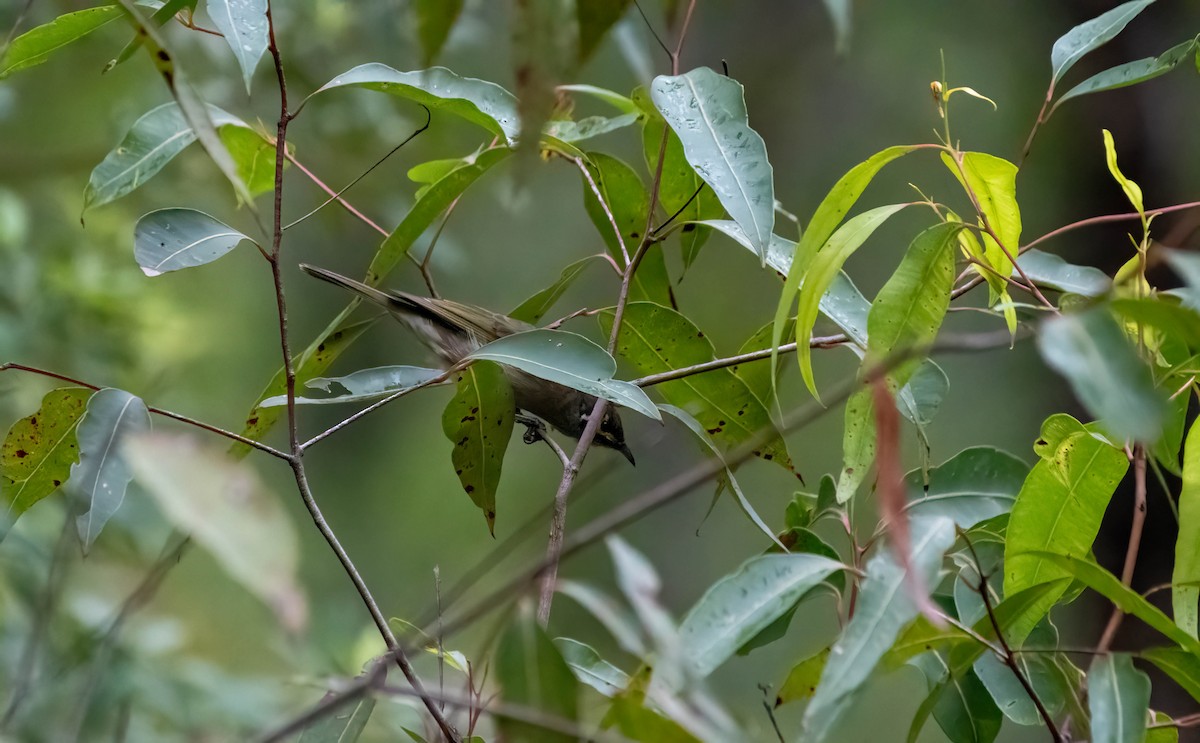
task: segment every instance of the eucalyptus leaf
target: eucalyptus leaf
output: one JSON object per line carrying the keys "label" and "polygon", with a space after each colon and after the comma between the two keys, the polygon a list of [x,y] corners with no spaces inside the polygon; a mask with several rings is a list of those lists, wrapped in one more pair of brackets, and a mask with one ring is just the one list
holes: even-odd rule
{"label": "eucalyptus leaf", "polygon": [[1118,65],[1090,77],[1072,88],[1055,102],[1052,112],[1065,101],[1082,95],[1121,88],[1150,80],[1171,71],[1182,62],[1192,56],[1196,49],[1198,43],[1193,39],[1175,46],[1156,57],[1146,58]]}
{"label": "eucalyptus leaf", "polygon": [[267,15],[268,0],[207,0],[207,11],[215,26],[223,34],[241,69],[247,93],[250,93],[252,77],[258,62],[267,48],[269,40]]}
{"label": "eucalyptus leaf", "polygon": [[203,212],[186,208],[165,208],[145,214],[138,220],[134,234],[134,257],[144,274],[153,278],[163,273],[207,264],[223,256],[244,240],[254,242],[249,237]]}
{"label": "eucalyptus leaf", "polygon": [[[495,653],[494,669],[504,703],[531,708],[572,723],[578,716],[578,683],[571,669],[551,639],[536,622],[531,609],[526,602],[519,610],[501,636]],[[498,725],[505,739],[527,741],[534,743],[551,743],[575,741],[575,736],[512,718],[499,718]]]}
{"label": "eucalyptus leaf", "polygon": [[435,60],[441,51],[463,7],[463,0],[417,0],[413,5],[416,33],[422,52],[422,63],[427,66]]}
{"label": "eucalyptus leaf", "polygon": [[515,402],[513,392],[501,368],[495,364],[480,360],[455,375],[456,391],[444,411],[442,418],[443,433],[453,444],[452,461],[461,484],[476,506],[483,511],[489,530],[493,535],[496,516],[496,498],[504,456],[514,427]]}
{"label": "eucalyptus leaf", "polygon": [[627,407],[660,422],[662,417],[653,403],[640,388],[628,382],[613,379],[616,369],[616,362],[605,350],[583,336],[565,331],[538,329],[506,336],[485,345],[468,356],[472,359],[495,361],[521,370],[540,378],[555,382]]}
{"label": "eucalyptus leaf", "polygon": [[1176,624],[1193,637],[1197,637],[1198,623],[1198,600],[1200,596],[1200,423],[1194,420],[1188,433],[1184,449],[1181,487],[1178,500],[1178,516],[1179,528],[1176,540],[1172,578],[1172,606]]}
{"label": "eucalyptus leaf", "polygon": [[618,668],[604,660],[594,648],[578,641],[563,637],[558,637],[553,641],[567,664],[580,682],[594,689],[602,695],[611,698],[621,691],[629,682],[629,676]]}
{"label": "eucalyptus leaf", "polygon": [[1150,701],[1151,685],[1149,677],[1134,667],[1128,653],[1096,655],[1093,659],[1087,675],[1088,698],[1091,715],[1092,743],[1142,743],[1147,733],[1147,710]]}
{"label": "eucalyptus leaf", "polygon": [[1111,40],[1122,31],[1129,22],[1155,0],[1132,0],[1116,7],[1090,20],[1078,25],[1055,41],[1051,54],[1052,76],[1052,85],[1057,83],[1070,68],[1082,57]]}
{"label": "eucalyptus leaf", "polygon": [[572,263],[563,269],[558,279],[548,287],[534,294],[509,313],[510,317],[532,324],[538,323],[548,311],[583,272],[589,266],[596,263],[603,263],[605,258],[601,255],[591,255]]}
{"label": "eucalyptus leaf", "polygon": [[128,484],[133,476],[121,448],[127,437],[146,432],[150,427],[149,411],[140,398],[121,390],[105,388],[89,397],[86,410],[75,431],[79,449],[79,459],[70,469],[69,491],[83,505],[83,512],[75,519],[83,549],[86,555],[101,531],[123,502]]}
{"label": "eucalyptus leaf", "polygon": [[1089,297],[1098,297],[1108,292],[1112,285],[1112,280],[1103,272],[1093,267],[1073,265],[1056,255],[1031,248],[1018,258],[1018,264],[1030,279],[1037,285]]}
{"label": "eucalyptus leaf", "polygon": [[[443,370],[398,365],[364,369],[342,377],[316,377],[304,383],[308,387],[330,393],[330,397],[313,397],[295,396],[296,405],[333,404],[374,400],[389,396],[399,391],[427,384],[444,374]],[[288,404],[286,395],[276,395],[263,400],[259,403],[259,407],[274,407]]]}
{"label": "eucalyptus leaf", "polygon": [[[374,696],[368,694],[362,696],[356,701],[337,708],[304,728],[297,743],[355,743],[360,737],[370,719],[376,704]],[[327,700],[336,696],[337,692],[331,690],[321,701]]]}
{"label": "eucalyptus leaf", "polygon": [[36,27],[14,38],[0,57],[0,80],[14,72],[41,64],[47,60],[52,53],[65,46],[86,36],[101,27],[121,17],[123,12],[120,6],[113,4],[79,10],[61,15],[48,23]]}
{"label": "eucalyptus leaf", "polygon": [[1025,463],[1008,453],[995,448],[982,446],[964,449],[942,464],[928,471],[928,486],[922,470],[915,470],[906,474],[905,483],[911,498],[906,508],[912,517],[935,514],[951,518],[958,527],[965,530],[982,521],[1011,511],[1030,469]]}
{"label": "eucalyptus leaf", "polygon": [[1185,283],[1187,287],[1182,293],[1185,305],[1200,312],[1200,256],[1195,253],[1176,250],[1164,250],[1162,253],[1166,261]]}

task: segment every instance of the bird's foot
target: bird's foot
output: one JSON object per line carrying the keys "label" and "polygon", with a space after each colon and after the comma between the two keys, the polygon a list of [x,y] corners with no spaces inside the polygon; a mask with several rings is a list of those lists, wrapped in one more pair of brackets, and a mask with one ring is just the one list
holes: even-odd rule
{"label": "bird's foot", "polygon": [[524,443],[529,444],[534,444],[546,438],[546,425],[541,419],[521,413],[517,413],[515,417],[516,422],[526,426],[526,430],[523,436]]}

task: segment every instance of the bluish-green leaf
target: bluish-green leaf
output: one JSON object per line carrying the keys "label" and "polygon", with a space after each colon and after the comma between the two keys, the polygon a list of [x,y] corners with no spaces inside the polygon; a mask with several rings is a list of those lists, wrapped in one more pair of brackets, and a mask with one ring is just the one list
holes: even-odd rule
{"label": "bluish-green leaf", "polygon": [[43,63],[54,52],[122,16],[123,12],[119,5],[113,4],[89,8],[61,15],[50,22],[34,28],[15,38],[0,59],[0,80],[13,72]]}
{"label": "bluish-green leaf", "polygon": [[1062,36],[1054,43],[1051,54],[1052,74],[1052,85],[1057,83],[1062,77],[1080,58],[1106,43],[1119,34],[1130,21],[1155,0],[1132,0],[1114,8],[1090,20],[1078,25]]}
{"label": "bluish-green leaf", "polygon": [[[401,365],[363,369],[342,377],[316,377],[306,382],[304,386],[330,393],[330,397],[310,397],[296,396],[295,404],[335,404],[373,400],[389,396],[401,390],[426,384],[443,374],[443,370]],[[286,395],[276,395],[259,402],[259,407],[272,407],[286,405]]]}
{"label": "bluish-green leaf", "polygon": [[1112,280],[1103,272],[1091,266],[1079,266],[1068,263],[1059,256],[1031,248],[1018,258],[1018,264],[1030,279],[1037,285],[1075,294],[1091,297],[1099,296],[1107,292],[1112,286]]}
{"label": "bluish-green leaf", "polygon": [[443,67],[433,67],[425,70],[402,72],[381,63],[368,63],[356,67],[334,78],[314,92],[311,96],[336,88],[350,86],[359,87],[400,96],[433,109],[443,110],[467,120],[512,143],[521,131],[516,99],[504,88],[494,83],[474,78],[462,77]]}
{"label": "bluish-green leaf", "polygon": [[629,683],[629,676],[618,668],[604,660],[594,648],[578,641],[564,637],[557,637],[553,641],[565,661],[580,682],[594,689],[605,697],[613,697]]}
{"label": "bluish-green leaf", "polygon": [[1038,341],[1038,347],[1047,364],[1067,378],[1077,396],[1115,436],[1153,445],[1159,436],[1166,411],[1164,396],[1155,388],[1149,367],[1140,358],[1125,333],[1103,307],[1051,318],[1044,323]]}
{"label": "bluish-green leaf", "polygon": [[610,28],[619,21],[631,4],[631,0],[575,0],[576,16],[579,30],[578,47],[578,62],[582,64],[591,57]]}
{"label": "bluish-green leaf", "polygon": [[186,208],[165,208],[143,215],[137,222],[134,235],[134,257],[144,274],[153,278],[163,273],[206,264],[223,256],[244,240],[252,240],[247,236],[203,212]]}
{"label": "bluish-green leaf", "polygon": [[[360,737],[370,719],[376,703],[375,696],[368,694],[360,697],[357,701],[341,706],[305,727],[296,743],[355,743]],[[338,693],[330,690],[321,701],[332,698]]]}
{"label": "bluish-green leaf", "polygon": [[729,214],[745,231],[764,263],[774,224],[774,196],[773,173],[762,138],[749,125],[741,83],[702,67],[678,76],[658,76],[651,85],[651,96],[659,111],[681,141],[686,156],[698,175],[709,185]]}
{"label": "bluish-green leaf", "polygon": [[528,373],[617,403],[656,420],[662,420],[657,408],[642,390],[631,383],[614,379],[617,363],[605,350],[581,335],[564,331],[540,329],[506,336],[485,345],[471,354],[468,358],[493,361],[517,368]]}
{"label": "bluish-green leaf", "polygon": [[1187,288],[1180,291],[1185,305],[1200,312],[1200,254],[1176,250],[1163,250],[1162,253],[1166,261],[1185,283]]}
{"label": "bluish-green leaf", "polygon": [[494,533],[496,513],[496,495],[499,485],[504,455],[513,431],[515,406],[513,391],[500,367],[487,361],[479,361],[458,372],[455,377],[456,391],[442,414],[443,433],[453,445],[452,462],[462,486],[471,499],[483,512],[490,532]]}
{"label": "bluish-green leaf", "polygon": [[250,92],[252,76],[259,60],[268,47],[267,0],[207,0],[207,11],[214,24],[223,35],[239,64],[247,92]]}
{"label": "bluish-green leaf", "polygon": [[87,409],[75,430],[79,448],[79,461],[72,466],[68,489],[79,500],[84,510],[77,518],[77,528],[86,555],[102,529],[123,502],[128,484],[133,476],[120,448],[127,437],[148,431],[150,424],[148,408],[140,398],[121,390],[106,388],[97,392],[88,399]]}
{"label": "bluish-green leaf", "polygon": [[1055,102],[1051,112],[1068,99],[1087,94],[1121,88],[1150,80],[1171,71],[1183,61],[1191,57],[1196,50],[1198,43],[1194,40],[1189,40],[1169,49],[1157,57],[1145,58],[1116,66],[1092,76],[1072,88]]}
{"label": "bluish-green leaf", "polygon": [[961,451],[945,462],[929,471],[927,488],[921,470],[913,470],[904,478],[911,499],[907,507],[911,515],[918,516],[934,514],[951,518],[961,529],[967,529],[979,522],[1011,511],[1030,469],[1025,463],[1008,453],[991,447],[972,447]]}
{"label": "bluish-green leaf", "polygon": [[1092,743],[1142,743],[1146,735],[1147,711],[1150,700],[1151,684],[1148,676],[1135,668],[1129,655],[1121,653],[1098,655],[1094,657],[1087,675],[1088,698],[1091,717]]}
{"label": "bluish-green leaf", "polygon": [[[837,724],[852,706],[858,692],[901,631],[918,614],[919,609],[906,585],[911,585],[905,570],[890,551],[882,551],[869,561],[854,616],[834,645],[818,686],[804,716],[804,740],[814,743],[830,740]],[[954,525],[949,519],[933,518],[912,521],[911,567],[927,587],[936,584],[944,553],[954,542]]]}
{"label": "bluish-green leaf", "polygon": [[746,642],[789,610],[807,593],[834,572],[842,568],[841,563],[818,555],[798,554],[768,554],[752,558],[733,573],[716,581],[686,615],[680,626],[680,636],[684,651],[697,677],[704,678],[731,657]]}

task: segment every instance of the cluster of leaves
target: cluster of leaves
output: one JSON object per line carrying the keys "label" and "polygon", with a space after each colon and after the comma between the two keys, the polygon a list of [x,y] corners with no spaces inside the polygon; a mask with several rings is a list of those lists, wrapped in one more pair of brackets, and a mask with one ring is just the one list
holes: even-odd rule
{"label": "cluster of leaves", "polygon": [[[723,481],[764,537],[765,551],[714,583],[679,623],[659,603],[660,578],[647,559],[615,535],[607,541],[624,604],[594,587],[564,581],[558,590],[598,618],[631,662],[627,671],[578,639],[551,636],[524,608],[514,614],[489,658],[501,694],[495,732],[512,740],[568,740],[587,727],[579,685],[604,699],[599,726],[635,740],[741,740],[747,724],[705,689],[705,678],[731,658],[779,640],[809,596],[832,592],[845,626],[818,652],[799,661],[777,688],[775,706],[806,700],[803,740],[831,740],[873,672],[909,664],[923,672],[930,691],[909,726],[913,740],[931,716],[953,741],[994,741],[1003,722],[1054,729],[1066,719],[1076,734],[1106,741],[1176,740],[1170,716],[1150,710],[1150,681],[1132,660],[1153,664],[1200,703],[1200,432],[1185,433],[1200,353],[1200,260],[1190,254],[1162,251],[1187,286],[1158,292],[1145,277],[1154,212],[1118,167],[1115,143],[1104,131],[1104,157],[1141,222],[1132,258],[1114,278],[1023,245],[1016,165],[992,154],[958,150],[945,117],[952,95],[972,89],[934,84],[945,127],[942,142],[886,148],[850,170],[826,195],[795,240],[776,234],[778,206],[764,140],[751,128],[740,83],[707,67],[657,78],[627,95],[587,85],[563,85],[628,3],[523,3],[519,93],[439,67],[403,72],[379,63],[361,64],[314,90],[308,98],[352,87],[389,94],[479,126],[490,140],[465,156],[430,161],[411,169],[416,201],[375,252],[362,281],[381,286],[414,245],[480,178],[525,151],[578,168],[585,209],[605,243],[607,254],[566,265],[559,279],[509,313],[524,322],[538,323],[590,265],[615,265],[628,279],[628,297],[598,317],[606,335],[621,320],[611,353],[582,335],[549,328],[514,334],[485,345],[451,370],[391,366],[323,376],[373,322],[355,319],[356,298],[297,356],[296,379],[314,393],[290,394],[281,369],[258,397],[240,437],[257,443],[292,405],[378,401],[452,378],[456,389],[442,419],[461,484],[493,529],[501,470],[516,411],[501,364],[609,401],[656,420],[678,418],[720,461]],[[302,628],[307,610],[298,582],[296,536],[278,502],[237,459],[181,437],[149,433],[151,408],[129,391],[64,387],[47,394],[39,410],[14,424],[0,448],[0,488],[8,524],[59,488],[66,490],[85,552],[119,508],[134,477],[154,496],[166,518],[204,547],[291,630]],[[146,47],[175,99],[144,114],[93,172],[84,193],[85,209],[98,208],[135,190],[198,140],[255,221],[255,198],[279,187],[273,137],[197,97],[180,72],[159,27],[178,16],[190,27],[195,0],[172,0],[143,21],[131,3],[72,12],[16,38],[0,65],[1,76],[44,61],[51,52],[109,22],[130,17],[138,33],[113,64]],[[924,438],[948,389],[947,375],[931,358],[952,300],[986,283],[986,310],[1004,323],[1002,346],[1034,332],[1045,363],[1065,377],[1094,420],[1085,423],[1061,412],[1046,419],[1034,446],[1034,466],[989,446],[963,450],[939,465],[900,474],[897,412]],[[788,505],[782,531],[769,527],[739,486],[732,468],[752,456],[794,472],[777,406],[777,358],[794,348],[805,387],[817,396],[811,347],[843,344],[863,360],[859,375],[825,398],[844,403],[844,466]],[[1182,477],[1170,617],[1090,557],[1102,516],[1132,461],[1144,488],[1146,464]],[[738,244],[782,281],[777,311],[740,349],[761,362],[722,363],[712,343],[676,301],[664,253],[677,245],[685,270],[708,242]],[[145,214],[134,227],[134,259],[148,278],[212,262],[247,242],[267,256],[272,246],[195,209],[172,207]],[[1196,40],[1093,76],[1055,99],[1055,88],[1076,61],[1116,35],[1153,0],[1134,0],[1077,27],[1056,42],[1043,122],[1066,100],[1163,75],[1197,50]],[[1161,634],[1163,645],[1134,654],[1098,649],[1084,670],[1063,650],[1051,611],[1092,590]],[[961,186],[966,218],[934,200],[877,206],[847,217],[882,168],[909,154],[937,155]],[[934,224],[916,235],[874,300],[866,299],[843,270],[848,259],[892,216],[909,207],[926,208]],[[249,91],[256,64],[268,47],[267,3],[208,0],[208,14],[229,42]],[[316,721],[302,740],[352,740],[362,732],[376,702],[369,694],[352,711]],[[460,12],[461,3],[418,3],[419,37],[431,62]],[[860,546],[849,517],[873,472],[884,518]],[[595,136],[624,130],[636,133],[645,159],[638,167],[588,147]],[[574,120],[563,99],[597,99],[613,113]],[[850,548],[839,553],[814,526],[845,523]],[[464,655],[436,650],[467,676],[477,702],[484,689]],[[840,328],[840,337],[813,343],[821,315]],[[567,44],[555,31],[571,9],[579,36]],[[642,377],[617,380],[618,359]],[[1017,303],[1013,288],[1034,299]]]}

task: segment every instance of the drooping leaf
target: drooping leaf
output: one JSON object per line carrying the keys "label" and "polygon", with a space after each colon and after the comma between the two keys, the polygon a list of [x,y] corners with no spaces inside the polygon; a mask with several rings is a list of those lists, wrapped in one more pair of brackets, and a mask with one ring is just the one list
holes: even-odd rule
{"label": "drooping leaf", "polygon": [[612,535],[605,540],[613,565],[617,585],[635,612],[645,634],[650,638],[656,657],[654,672],[655,682],[671,690],[684,689],[691,666],[686,661],[675,621],[661,603],[659,595],[662,588],[662,582],[652,563],[642,554],[618,536]]}
{"label": "drooping leaf", "polygon": [[865,479],[875,459],[876,437],[876,420],[871,390],[866,386],[862,386],[848,398],[844,408],[843,444],[843,465],[838,477],[836,493],[836,501],[840,505],[850,500]]}
{"label": "drooping leaf", "polygon": [[79,447],[79,460],[70,468],[69,492],[82,504],[82,511],[77,518],[77,526],[84,553],[88,552],[102,529],[123,502],[127,486],[133,475],[120,449],[127,437],[147,431],[150,426],[149,413],[145,404],[140,398],[121,390],[105,388],[89,397],[86,410],[74,433]]}
{"label": "drooping leaf", "polygon": [[304,627],[307,611],[304,594],[298,583],[299,547],[292,523],[281,503],[264,487],[252,469],[184,435],[142,434],[129,437],[120,448],[131,470],[173,524],[206,549],[232,578],[265,602],[284,626],[295,633]]}
{"label": "drooping leaf", "polygon": [[[874,556],[868,563],[855,614],[833,646],[816,691],[805,712],[804,723],[805,740],[819,743],[829,739],[837,724],[851,707],[858,691],[901,631],[918,613],[919,609],[911,594],[902,587],[907,579],[904,571],[891,552],[885,550]],[[943,555],[954,541],[954,524],[947,518],[916,519],[912,524],[911,567],[919,573],[924,585],[931,586],[936,583]]]}
{"label": "drooping leaf", "polygon": [[207,11],[215,26],[223,34],[241,69],[247,93],[250,93],[252,77],[258,62],[268,46],[267,0],[207,0]]}
{"label": "drooping leaf", "polygon": [[[572,671],[551,639],[537,623],[529,604],[524,603],[501,636],[495,655],[495,670],[505,703],[523,706],[549,714],[569,722],[577,719],[578,683]],[[561,732],[514,719],[500,718],[497,723],[505,739],[545,743],[575,741],[575,737]]]}
{"label": "drooping leaf", "polygon": [[829,16],[834,30],[835,47],[837,54],[844,54],[848,51],[851,28],[852,3],[848,0],[822,0]]}
{"label": "drooping leaf", "polygon": [[[809,344],[822,299],[839,274],[845,262],[884,221],[908,204],[895,204],[875,208],[854,217],[835,232],[812,258],[800,292],[796,318],[797,356],[805,383],[811,393],[817,395],[812,369]],[[786,283],[783,296],[787,303],[781,302],[775,318],[776,336],[780,336],[787,309],[791,306],[791,295]],[[789,273],[788,284],[798,264],[794,262]],[[805,243],[803,237],[796,253],[799,255]],[[778,345],[777,338],[773,338],[773,344]],[[812,234],[812,227],[805,235]]]}
{"label": "drooping leaf", "polygon": [[308,98],[332,89],[351,86],[397,95],[434,109],[443,110],[471,122],[504,139],[509,145],[514,142],[521,129],[517,100],[501,86],[484,80],[459,76],[444,67],[433,67],[425,70],[402,72],[380,63],[368,63],[356,67],[334,78],[311,94]]}
{"label": "drooping leaf", "polygon": [[452,461],[463,488],[473,501],[483,512],[490,532],[494,533],[496,501],[504,455],[512,433],[515,408],[513,392],[500,366],[486,361],[480,361],[455,374],[456,393],[445,408],[442,419],[443,433],[453,444]]}
{"label": "drooping leaf", "polygon": [[[330,393],[329,397],[309,397],[295,396],[296,405],[309,404],[334,404],[374,400],[389,396],[401,390],[427,384],[444,374],[442,370],[408,366],[387,366],[361,370],[343,377],[317,377],[307,381],[304,386]],[[259,407],[273,407],[287,404],[286,395],[280,395],[261,400]]]}
{"label": "drooping leaf", "polygon": [[586,584],[567,579],[560,579],[555,587],[558,592],[576,602],[594,618],[601,623],[623,650],[637,657],[643,656],[646,651],[636,624],[631,615],[612,597]]}
{"label": "drooping leaf", "polygon": [[[165,103],[151,110],[139,118],[121,141],[92,172],[84,192],[84,210],[111,202],[127,194],[144,184],[185,148],[196,140],[196,134],[176,103]],[[219,128],[229,126],[249,128],[242,120],[214,106],[208,106],[208,113],[213,125]]]}
{"label": "drooping leaf", "polygon": [[253,241],[247,236],[203,212],[185,208],[165,208],[147,213],[138,220],[134,235],[134,258],[146,276],[153,277],[171,271],[207,264],[223,256],[244,240]]}
{"label": "drooping leaf", "polygon": [[1116,436],[1150,444],[1157,440],[1166,412],[1165,397],[1155,389],[1150,369],[1140,358],[1126,335],[1103,307],[1064,315],[1045,321],[1037,345],[1046,363],[1067,378],[1077,396],[1104,424]]}
{"label": "drooping leaf", "polygon": [[[741,364],[730,367],[733,374],[743,381],[754,396],[766,407],[770,408],[773,392],[772,386],[773,375],[778,371],[773,369],[770,364],[761,360]],[[769,349],[773,326],[770,322],[761,327],[744,342],[738,352],[739,355]],[[786,343],[791,340],[792,328],[785,328],[783,339]]]}
{"label": "drooping leaf", "polygon": [[1148,676],[1135,668],[1129,655],[1121,653],[1095,656],[1088,671],[1087,681],[1093,743],[1142,743],[1146,737],[1147,711],[1150,700],[1151,684]]}
{"label": "drooping leaf", "polygon": [[1102,132],[1105,149],[1106,161],[1109,171],[1125,193],[1130,202],[1139,213],[1144,215],[1144,207],[1143,194],[1139,185],[1125,176],[1118,167],[1114,140],[1110,131],[1105,128]]}
{"label": "drooping leaf", "polygon": [[47,60],[52,53],[122,16],[123,10],[116,4],[89,8],[61,15],[52,21],[34,28],[13,39],[6,52],[0,58],[0,80],[16,71],[41,64]]}
{"label": "drooping leaf", "polygon": [[594,648],[578,641],[563,637],[559,637],[552,640],[565,661],[580,682],[594,689],[605,697],[611,698],[621,691],[629,682],[629,676],[618,668],[604,660]]}
{"label": "drooping leaf", "polygon": [[1193,637],[1197,636],[1198,599],[1200,599],[1200,421],[1193,421],[1185,443],[1182,473],[1182,482],[1178,503],[1179,527],[1175,549],[1175,557],[1172,578],[1172,606],[1176,624]]}
{"label": "drooping leaf", "polygon": [[1090,20],[1076,26],[1058,39],[1053,45],[1051,54],[1052,74],[1052,85],[1057,83],[1063,76],[1080,58],[1106,43],[1120,33],[1130,21],[1155,0],[1132,0],[1116,7]]}
{"label": "drooping leaf", "polygon": [[752,558],[732,573],[716,581],[687,614],[680,625],[680,640],[697,678],[704,678],[731,657],[744,644],[794,606],[802,597],[841,567],[841,563],[821,556],[801,554],[769,554]]}
{"label": "drooping leaf", "polygon": [[[756,398],[742,381],[728,369],[718,369],[655,385],[658,391],[668,403],[692,413],[711,437],[727,448],[756,437],[761,430],[772,425],[768,409]],[[646,302],[631,302],[627,305],[617,349],[618,354],[643,374],[655,374],[713,360],[716,352],[705,334],[682,314],[663,306]],[[760,448],[756,455],[790,469],[791,463],[783,437],[774,437]],[[612,314],[604,311],[599,317],[606,332],[611,328]]]}
{"label": "drooping leaf", "polygon": [[415,20],[416,34],[420,44],[422,53],[422,64],[427,67],[437,58],[447,39],[455,22],[460,15],[463,5],[463,0],[417,0],[413,5]]}
{"label": "drooping leaf", "polygon": [[[868,356],[880,362],[894,352],[930,343],[935,338],[947,311],[955,274],[953,246],[961,225],[943,223],[925,230],[914,239],[897,269],[881,289],[872,305],[868,319]],[[898,387],[903,386],[918,366],[914,359],[893,368],[887,375]]]}
{"label": "drooping leaf", "polygon": [[[198,0],[167,0],[159,5],[150,18],[150,23],[157,27],[161,27],[174,18],[180,13],[195,10]],[[108,62],[102,72],[107,73],[120,64],[131,58],[144,44],[146,40],[145,34],[135,32],[133,36],[116,57]]]}
{"label": "drooping leaf", "polygon": [[493,361],[517,368],[528,373],[617,403],[656,420],[662,420],[658,410],[642,390],[631,383],[614,379],[617,363],[605,350],[583,336],[564,331],[537,329],[503,337],[485,345],[471,354],[468,358]]}
{"label": "drooping leaf", "polygon": [[789,702],[800,701],[811,698],[815,692],[821,675],[830,655],[830,648],[826,647],[816,653],[802,660],[793,667],[779,688],[775,702],[776,707]]}
{"label": "drooping leaf", "polygon": [[[725,482],[733,494],[740,508],[756,527],[782,548],[773,531],[766,524],[746,497],[735,477],[732,468],[726,466],[724,474]],[[684,423],[701,442],[719,459],[724,463],[724,458],[722,452],[699,421],[689,413],[673,405],[659,405],[660,409]]]}
{"label": "drooping leaf", "polygon": [[[297,743],[354,743],[359,739],[375,708],[376,700],[374,696],[367,694],[362,696],[357,701],[342,706],[305,727],[299,738]],[[323,697],[322,702],[337,695],[337,691],[330,691]]]}
{"label": "drooping leaf", "polygon": [[1027,553],[1043,550],[1072,555],[1089,555],[1111,495],[1128,468],[1128,462],[1122,450],[1084,428],[1078,421],[1064,414],[1057,414],[1044,421],[1035,449],[1040,458],[1029,473],[1012,508],[1005,551],[1004,595],[1012,595],[1027,587],[1062,577],[1064,573],[1046,562]]}
{"label": "drooping leaf", "polygon": [[999,733],[1003,722],[1003,717],[998,707],[974,670],[969,670],[957,677],[950,678],[944,659],[937,653],[928,653],[917,658],[914,662],[925,675],[932,694],[937,694],[932,707],[932,714],[948,740],[958,743],[991,743]]}
{"label": "drooping leaf", "polygon": [[907,507],[912,517],[934,514],[950,518],[962,529],[967,529],[979,522],[1011,511],[1030,469],[1025,463],[1008,453],[991,447],[972,447],[963,450],[942,464],[929,470],[927,488],[921,470],[913,470],[905,477],[911,500]]}
{"label": "drooping leaf", "polygon": [[[251,194],[257,196],[274,190],[276,148],[274,143],[255,130],[234,126],[218,126],[218,134],[237,166],[237,172]],[[289,163],[285,160],[284,167],[288,167]],[[289,151],[295,149],[289,144]]]}
{"label": "drooping leaf", "polygon": [[1182,62],[1192,56],[1198,43],[1193,39],[1175,46],[1156,57],[1146,58],[1122,64],[1096,74],[1075,86],[1057,100],[1052,108],[1051,113],[1066,100],[1087,94],[1117,89],[1147,81],[1171,71]]}
{"label": "drooping leaf", "polygon": [[1031,248],[1018,258],[1018,264],[1026,274],[1036,285],[1090,297],[1096,297],[1105,293],[1111,288],[1112,280],[1100,270],[1090,266],[1079,266],[1068,263],[1059,256]]}
{"label": "drooping leaf", "polygon": [[1200,703],[1200,657],[1193,653],[1181,648],[1169,647],[1157,647],[1142,651],[1139,655],[1152,663],[1167,675],[1196,701]]}
{"label": "drooping leaf", "polygon": [[742,84],[702,66],[683,75],[656,77],[651,86],[651,97],[662,116],[679,138],[688,161],[700,177],[714,192],[733,220],[743,228],[764,263],[774,224],[774,199],[773,170],[768,160],[763,139],[749,127]]}
{"label": "drooping leaf", "polygon": [[71,387],[52,390],[45,395],[37,411],[13,423],[0,446],[0,501],[5,511],[0,517],[0,541],[20,515],[66,482],[79,455],[76,429],[92,394],[90,389]]}
{"label": "drooping leaf", "polygon": [[544,134],[567,143],[577,143],[633,125],[638,119],[638,114],[624,114],[614,117],[592,116],[575,121],[562,119],[549,121],[544,128]]}
{"label": "drooping leaf", "polygon": [[605,262],[603,256],[597,255],[591,255],[572,263],[563,269],[558,279],[548,287],[534,294],[509,313],[509,317],[533,324],[537,324],[589,265]]}
{"label": "drooping leaf", "polygon": [[579,29],[578,50],[578,61],[581,65],[591,57],[610,28],[618,22],[631,4],[631,0],[575,0],[576,17]]}
{"label": "drooping leaf", "polygon": [[[963,233],[961,241],[967,246],[970,257],[982,262],[985,266],[975,266],[974,270],[988,281],[992,304],[1007,295],[1007,288],[1004,281],[1015,270],[1009,256],[1016,256],[1022,227],[1020,213],[1016,197],[1017,166],[1007,160],[982,152],[962,152],[958,163],[950,154],[943,152],[941,156],[942,161],[973,198],[982,214],[979,226],[988,225],[999,238],[1000,244],[987,231],[978,236],[984,243],[981,251],[974,233]],[[1010,313],[1010,333],[1015,330],[1015,313]]]}

